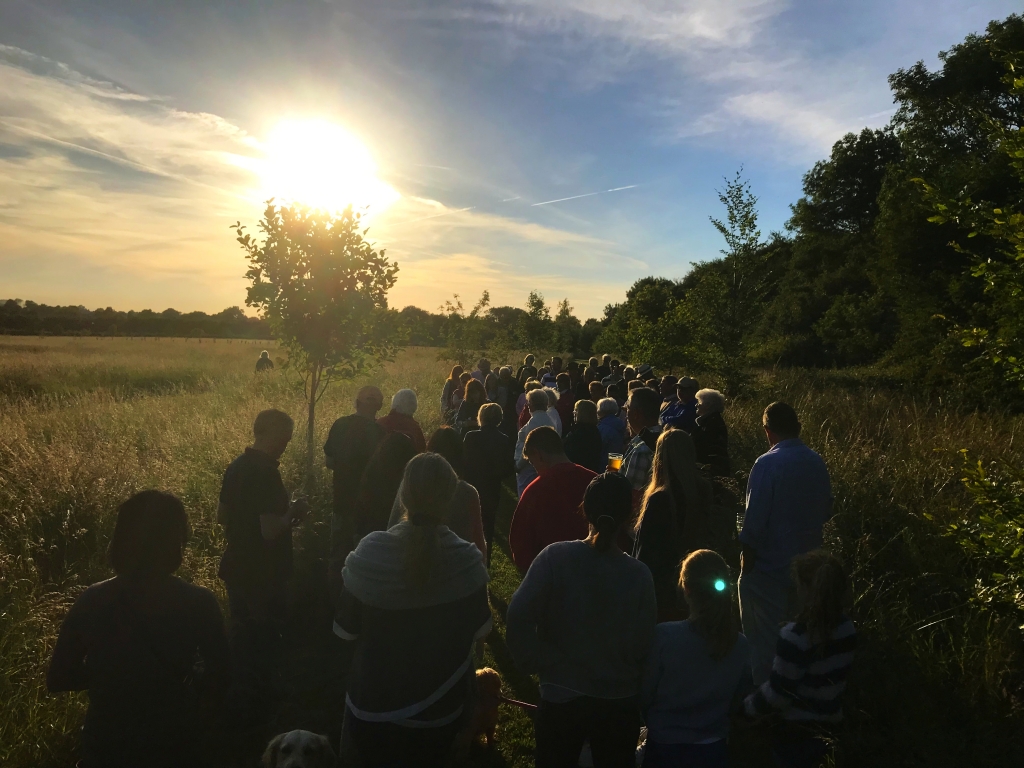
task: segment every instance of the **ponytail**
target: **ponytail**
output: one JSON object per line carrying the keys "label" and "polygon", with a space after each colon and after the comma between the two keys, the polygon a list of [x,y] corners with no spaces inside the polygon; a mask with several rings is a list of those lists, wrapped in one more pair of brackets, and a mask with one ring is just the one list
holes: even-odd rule
{"label": "ponytail", "polygon": [[714,551],[705,549],[693,552],[683,561],[680,571],[679,585],[684,590],[690,609],[690,623],[708,644],[712,659],[718,661],[726,657],[734,647],[739,633],[736,618],[733,584],[728,566],[721,556]]}
{"label": "ponytail", "polygon": [[406,509],[411,528],[405,540],[405,575],[408,586],[418,588],[426,585],[430,580],[440,548],[438,532],[438,526],[443,520],[457,487],[457,476],[447,460],[435,453],[422,453],[410,460],[406,466],[399,494],[402,504]]}
{"label": "ponytail", "polygon": [[632,513],[632,486],[626,479],[617,473],[605,473],[594,478],[586,489],[582,504],[583,513],[597,534],[592,544],[598,552],[607,552],[611,547],[619,530],[629,519]]}
{"label": "ponytail", "polygon": [[806,624],[811,644],[826,642],[842,621],[849,585],[847,576],[840,560],[825,550],[819,549],[795,558],[793,564],[794,579],[801,588],[803,599],[803,604],[797,620]]}

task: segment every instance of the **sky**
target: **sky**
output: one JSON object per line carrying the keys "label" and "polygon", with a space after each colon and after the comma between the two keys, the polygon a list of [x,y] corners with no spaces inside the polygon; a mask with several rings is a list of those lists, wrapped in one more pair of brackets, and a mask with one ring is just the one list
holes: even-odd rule
{"label": "sky", "polygon": [[723,244],[708,218],[724,214],[715,192],[741,168],[758,199],[762,233],[782,230],[805,173],[845,132],[885,126],[894,111],[886,75],[920,60],[935,68],[938,52],[1019,9],[1019,0],[435,0],[92,1],[88,3],[0,0],[0,297],[96,307],[214,312],[244,304],[246,263],[230,225],[239,220],[254,232],[267,199],[334,205],[352,202],[367,209],[368,236],[401,267],[389,303],[435,310],[455,293],[470,305],[487,289],[494,305],[524,306],[528,291],[539,290],[552,305],[566,297],[580,319],[598,316],[642,276],[684,277],[693,264],[716,257]]}

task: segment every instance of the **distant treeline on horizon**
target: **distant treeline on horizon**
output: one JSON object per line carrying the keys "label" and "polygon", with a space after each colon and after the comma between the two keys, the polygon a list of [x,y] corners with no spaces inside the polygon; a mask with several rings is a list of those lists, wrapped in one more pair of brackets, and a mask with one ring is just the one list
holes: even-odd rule
{"label": "distant treeline on horizon", "polygon": [[117,311],[110,307],[90,310],[83,306],[51,306],[21,299],[0,300],[0,334],[13,335],[177,337],[192,338],[208,337],[215,338],[272,339],[269,324],[263,319],[247,316],[239,307],[230,307],[214,315],[201,312],[183,313],[170,308],[158,313],[152,310],[132,311]]}

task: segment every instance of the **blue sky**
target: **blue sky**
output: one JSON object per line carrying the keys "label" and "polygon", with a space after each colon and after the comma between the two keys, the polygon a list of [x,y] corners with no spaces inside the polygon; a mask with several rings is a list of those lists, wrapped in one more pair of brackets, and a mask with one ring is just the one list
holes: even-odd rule
{"label": "blue sky", "polygon": [[[597,316],[638,278],[651,274],[681,278],[693,263],[715,257],[721,242],[707,218],[721,213],[715,190],[742,165],[759,199],[763,233],[783,227],[803,174],[844,132],[885,125],[893,108],[885,76],[920,59],[934,67],[937,53],[1020,7],[1011,1],[894,0],[857,2],[764,0],[524,0],[345,3],[310,0],[247,2],[0,2],[0,296],[96,306],[215,311],[244,302],[244,262],[227,225],[238,219],[254,225],[263,200],[259,168],[274,127],[282,120],[319,120],[339,124],[363,143],[377,164],[376,177],[397,193],[397,202],[373,214],[371,235],[402,267],[391,303],[435,309],[455,292],[471,303],[486,288],[496,304],[522,305],[529,290],[539,289],[551,303],[567,297],[580,317]],[[538,203],[622,187],[630,188],[544,205]]]}

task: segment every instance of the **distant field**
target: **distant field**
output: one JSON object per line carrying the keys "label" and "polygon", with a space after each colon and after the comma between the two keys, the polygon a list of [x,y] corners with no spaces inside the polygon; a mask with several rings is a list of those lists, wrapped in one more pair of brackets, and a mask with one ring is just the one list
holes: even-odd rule
{"label": "distant field", "polygon": [[[62,616],[81,588],[110,575],[103,556],[117,504],[137,489],[160,486],[182,496],[196,530],[182,575],[220,592],[215,566],[224,542],[214,517],[221,472],[247,443],[252,417],[270,405],[290,411],[300,426],[281,467],[289,487],[299,483],[304,432],[302,393],[286,371],[258,377],[251,373],[262,344],[222,341],[0,337],[0,584],[0,764],[17,768],[68,766],[85,697],[47,697],[42,686],[49,652]],[[833,475],[838,512],[827,533],[853,572],[856,595],[854,614],[864,638],[848,703],[849,719],[840,754],[840,765],[997,766],[1018,761],[1024,738],[1021,697],[1021,633],[975,603],[961,553],[937,534],[955,504],[966,504],[959,482],[957,449],[967,448],[982,458],[1023,461],[1020,416],[960,413],[915,400],[912,393],[874,387],[852,377],[794,371],[759,375],[727,411],[734,465],[745,470],[765,447],[759,413],[770,400],[787,399],[802,413],[806,441],[823,454]],[[316,443],[321,444],[333,419],[348,412],[355,389],[367,381],[377,382],[387,396],[407,385],[420,392],[420,421],[427,433],[439,424],[436,402],[447,369],[432,349],[409,349],[377,375],[334,387],[320,404]],[[316,671],[338,653],[311,598],[309,638],[294,665],[305,677],[281,723],[327,729],[337,715],[336,692],[324,690]],[[500,669],[514,698],[535,699],[533,683],[516,672],[503,645],[503,609],[519,581],[499,542],[493,569],[492,593],[498,628],[488,648],[488,662]],[[314,595],[326,545],[329,488],[325,471],[319,469],[311,487],[316,517],[299,536],[297,599]],[[500,751],[486,764],[529,766],[533,732],[520,711],[503,708]],[[739,729],[732,745],[736,766],[767,766],[763,728]],[[509,495],[501,512],[506,528],[513,503]]]}

